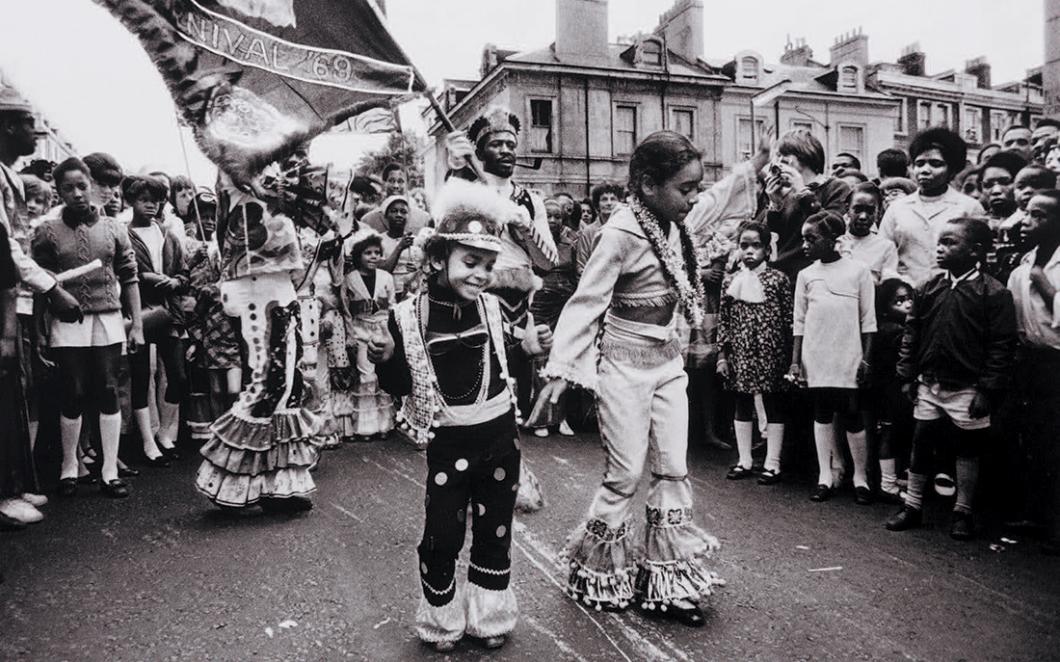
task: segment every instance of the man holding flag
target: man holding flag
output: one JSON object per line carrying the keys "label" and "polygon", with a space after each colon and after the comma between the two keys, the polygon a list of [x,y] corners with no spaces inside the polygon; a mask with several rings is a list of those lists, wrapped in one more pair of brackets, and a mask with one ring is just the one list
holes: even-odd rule
{"label": "man holding flag", "polygon": [[97,0],[136,35],[164,78],[184,120],[191,126],[200,149],[221,169],[222,204],[219,210],[223,301],[228,314],[240,318],[252,378],[230,410],[213,423],[195,485],[218,506],[240,510],[257,504],[268,510],[289,512],[309,510],[315,485],[308,469],[317,461],[318,419],[306,409],[307,387],[299,366],[302,357],[298,304],[294,281],[304,270],[294,225],[325,226],[326,172],[303,163],[282,173],[272,164],[281,163],[301,145],[340,122],[425,86],[386,28],[372,0]]}

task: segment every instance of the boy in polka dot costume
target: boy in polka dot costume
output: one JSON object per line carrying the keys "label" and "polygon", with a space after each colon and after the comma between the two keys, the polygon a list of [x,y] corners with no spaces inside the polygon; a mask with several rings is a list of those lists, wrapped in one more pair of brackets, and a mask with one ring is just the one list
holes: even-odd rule
{"label": "boy in polka dot costume", "polygon": [[[517,442],[518,413],[511,376],[507,372],[507,351],[517,343],[495,297],[486,293],[501,245],[499,235],[512,204],[484,188],[453,179],[436,202],[437,230],[426,240],[424,251],[429,273],[426,289],[393,307],[385,333],[371,337],[366,345],[369,359],[376,364],[381,388],[404,400],[398,418],[406,433],[427,444],[426,516],[423,537],[418,549],[422,596],[416,618],[416,631],[421,640],[442,652],[453,650],[465,633],[481,639],[488,649],[502,646],[515,625],[518,609],[510,584],[511,525],[519,480],[521,455]],[[455,569],[470,515],[472,538],[467,587],[457,586]],[[540,348],[523,341],[523,351],[548,351],[552,340],[546,325],[537,326]]]}

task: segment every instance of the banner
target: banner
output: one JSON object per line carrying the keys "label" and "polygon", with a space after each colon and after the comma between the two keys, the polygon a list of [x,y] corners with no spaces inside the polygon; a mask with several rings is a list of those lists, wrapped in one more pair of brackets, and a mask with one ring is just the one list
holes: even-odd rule
{"label": "banner", "polygon": [[141,42],[165,80],[184,120],[192,127],[196,140],[205,155],[237,181],[246,181],[271,162],[282,158],[319,133],[369,110],[386,107],[393,98],[424,90],[424,85],[381,19],[372,0],[95,0],[113,13]]}

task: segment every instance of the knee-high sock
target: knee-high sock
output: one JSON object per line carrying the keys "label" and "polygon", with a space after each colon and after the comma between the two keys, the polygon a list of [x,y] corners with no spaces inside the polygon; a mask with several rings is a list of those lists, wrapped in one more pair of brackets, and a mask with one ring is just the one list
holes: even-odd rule
{"label": "knee-high sock", "polygon": [[847,432],[847,438],[854,466],[853,482],[855,487],[868,487],[867,467],[868,461],[868,451],[867,434],[865,430],[858,432]]}
{"label": "knee-high sock", "polygon": [[77,454],[82,425],[82,416],[70,419],[60,415],[60,427],[62,451],[62,461],[61,478],[77,478],[79,465]]}
{"label": "knee-high sock", "polygon": [[781,455],[785,429],[784,423],[769,423],[766,430],[767,440],[767,453],[764,465],[765,470],[780,471],[781,461]]}
{"label": "knee-high sock", "polygon": [[169,449],[173,447],[178,437],[180,414],[180,403],[170,403],[163,400],[159,405],[159,420],[158,443],[161,447]]}
{"label": "knee-high sock", "polygon": [[972,513],[972,505],[979,475],[979,459],[957,457],[956,462],[957,486],[956,503],[953,511],[968,513]]}
{"label": "knee-high sock", "polygon": [[760,433],[764,435],[767,433],[768,418],[764,400],[762,394],[755,394],[754,399],[754,404],[758,420],[759,428]]}
{"label": "knee-high sock", "polygon": [[121,415],[120,413],[99,415],[100,437],[103,458],[101,470],[101,478],[105,483],[118,478],[118,454],[120,439]]}
{"label": "knee-high sock", "polygon": [[831,464],[836,445],[835,434],[835,429],[832,423],[820,423],[815,421],[813,425],[814,438],[819,467],[819,475],[818,484],[833,486],[833,476]]}
{"label": "knee-high sock", "polygon": [[752,452],[753,434],[753,422],[749,421],[734,420],[734,425],[739,457],[738,464],[745,468],[750,469],[753,464]]}
{"label": "knee-high sock", "polygon": [[143,408],[133,410],[133,417],[140,434],[144,453],[150,459],[155,459],[163,455],[158,448],[151,430],[150,410],[146,407]]}
{"label": "knee-high sock", "polygon": [[888,459],[881,458],[879,462],[881,478],[881,491],[891,494],[898,493],[896,461],[893,457]]}
{"label": "knee-high sock", "polygon": [[908,475],[909,478],[907,486],[907,490],[904,498],[906,506],[920,510],[923,504],[924,491],[928,482],[929,477],[925,474],[917,474],[910,471]]}

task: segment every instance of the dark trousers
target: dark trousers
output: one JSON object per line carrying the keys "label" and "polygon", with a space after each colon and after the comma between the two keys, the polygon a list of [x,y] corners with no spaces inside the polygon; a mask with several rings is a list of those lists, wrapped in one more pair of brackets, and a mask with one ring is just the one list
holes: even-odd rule
{"label": "dark trousers", "polygon": [[510,552],[512,519],[519,479],[521,454],[516,443],[517,435],[513,412],[483,424],[439,429],[427,449],[428,470],[426,486],[424,533],[418,549],[423,593],[428,603],[435,606],[447,605],[455,595],[455,572],[456,562],[464,543],[466,520],[470,505],[472,537],[468,581],[488,590],[505,590],[510,582]]}
{"label": "dark trousers", "polygon": [[[156,347],[157,359],[165,366],[167,387],[164,396],[166,402],[174,404],[180,403],[185,395],[188,381],[187,377],[184,344],[178,337],[159,338],[155,343]],[[129,365],[131,380],[131,400],[133,409],[141,409],[148,406],[148,397],[151,375],[149,346],[144,346],[136,353],[129,356]]]}
{"label": "dark trousers", "polygon": [[52,349],[59,374],[63,416],[72,419],[82,415],[90,401],[96,404],[100,413],[109,415],[119,413],[118,387],[121,364],[121,343],[108,346],[98,347],[65,347]]}

